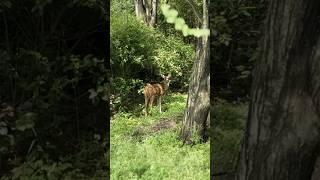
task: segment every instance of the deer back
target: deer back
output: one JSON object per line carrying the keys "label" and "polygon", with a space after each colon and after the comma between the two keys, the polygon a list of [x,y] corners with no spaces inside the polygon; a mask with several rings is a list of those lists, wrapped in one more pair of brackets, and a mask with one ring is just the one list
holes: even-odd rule
{"label": "deer back", "polygon": [[149,97],[152,96],[159,96],[164,94],[166,89],[163,84],[159,83],[154,84],[150,84],[148,83],[144,88],[144,94]]}

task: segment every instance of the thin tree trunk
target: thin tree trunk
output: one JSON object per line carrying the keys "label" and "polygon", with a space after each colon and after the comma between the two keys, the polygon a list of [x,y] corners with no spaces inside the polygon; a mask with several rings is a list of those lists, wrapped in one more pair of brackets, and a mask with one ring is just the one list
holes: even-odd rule
{"label": "thin tree trunk", "polygon": [[143,4],[145,9],[145,16],[146,22],[145,20],[146,24],[148,24],[149,25],[151,17],[151,9],[148,1],[151,1],[149,0],[143,0]]}
{"label": "thin tree trunk", "polygon": [[148,25],[152,27],[155,27],[156,23],[157,15],[157,8],[158,0],[135,0],[135,10],[136,16],[137,18],[142,20]]}
{"label": "thin tree trunk", "polygon": [[264,38],[261,45],[262,50],[254,71],[250,106],[245,135],[237,171],[236,179],[241,180],[306,180],[311,178],[320,149],[320,40],[319,38],[320,32],[319,18],[320,14],[320,0],[287,0],[281,1],[275,0],[271,0],[264,30]]}
{"label": "thin tree trunk", "polygon": [[157,2],[159,1],[155,0],[152,0],[152,8],[150,21],[149,25],[152,27],[155,27],[156,23],[157,13]]}
{"label": "thin tree trunk", "polygon": [[134,0],[135,5],[135,9],[136,17],[141,20],[145,22],[146,22],[146,10],[143,3],[145,1],[143,0]]}
{"label": "thin tree trunk", "polygon": [[[210,100],[209,96],[210,90],[210,73],[209,50],[209,46],[208,37],[203,37],[200,39],[198,39],[196,58],[195,62],[193,66],[193,71],[190,82],[189,86],[188,97],[185,114],[183,120],[183,126],[181,132],[181,136],[184,142],[189,142],[194,133],[199,134],[205,141],[208,137],[207,133],[208,119],[210,107]],[[203,28],[208,28],[208,0],[203,0]]]}

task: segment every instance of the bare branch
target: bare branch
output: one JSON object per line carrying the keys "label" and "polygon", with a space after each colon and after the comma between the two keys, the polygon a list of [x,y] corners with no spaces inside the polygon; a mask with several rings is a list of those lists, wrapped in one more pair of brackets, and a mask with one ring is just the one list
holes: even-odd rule
{"label": "bare branch", "polygon": [[200,23],[201,25],[202,22],[202,18],[201,20],[200,16],[195,7],[196,7],[196,6],[192,0],[187,0],[187,1],[192,8],[192,10],[193,10],[199,24]]}

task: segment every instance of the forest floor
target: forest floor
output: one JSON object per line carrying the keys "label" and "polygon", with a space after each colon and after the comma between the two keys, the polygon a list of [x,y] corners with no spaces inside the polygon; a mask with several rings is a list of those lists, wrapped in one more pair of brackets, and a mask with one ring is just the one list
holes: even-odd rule
{"label": "forest floor", "polygon": [[162,107],[163,111],[160,115],[158,106],[154,106],[151,116],[146,117],[142,115],[137,116],[132,113],[119,113],[114,116],[111,121],[111,149],[110,154],[111,158],[111,179],[124,180],[136,179],[155,180],[161,179],[184,180],[204,180],[209,179],[210,173],[210,146],[209,142],[204,144],[186,145],[182,146],[182,142],[178,139],[179,129],[180,129],[186,102],[187,95],[178,93],[173,93],[168,95],[164,98]]}

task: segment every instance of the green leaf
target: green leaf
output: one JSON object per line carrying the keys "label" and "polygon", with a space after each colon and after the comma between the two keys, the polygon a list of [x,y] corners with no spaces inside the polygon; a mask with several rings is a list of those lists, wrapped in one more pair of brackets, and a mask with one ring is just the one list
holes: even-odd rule
{"label": "green leaf", "polygon": [[247,71],[249,70],[241,72],[242,75],[247,75],[251,74],[251,71]]}
{"label": "green leaf", "polygon": [[251,15],[248,11],[244,10],[243,9],[242,14],[248,17],[251,17]]}
{"label": "green leaf", "polygon": [[240,65],[235,67],[237,71],[243,71],[245,68],[245,66]]}
{"label": "green leaf", "polygon": [[161,9],[164,15],[167,16],[168,13],[170,8],[170,5],[166,4],[162,4],[164,5],[161,5]]}
{"label": "green leaf", "polygon": [[167,23],[175,23],[176,17],[168,17],[166,20]]}
{"label": "green leaf", "polygon": [[193,33],[193,35],[197,37],[201,37],[201,31],[197,30],[194,30]]}
{"label": "green leaf", "polygon": [[24,130],[33,128],[35,124],[36,114],[32,112],[29,112],[25,114],[20,118],[16,121],[16,128],[21,131],[25,131]]}
{"label": "green leaf", "polygon": [[93,99],[98,95],[96,91],[93,89],[89,89],[88,91],[90,92],[89,99]]}
{"label": "green leaf", "polygon": [[185,24],[185,20],[182,18],[177,18],[175,22],[175,29],[178,30],[182,30],[182,29]]}
{"label": "green leaf", "polygon": [[217,36],[218,32],[215,30],[211,30],[212,33],[210,33],[214,36]]}
{"label": "green leaf", "polygon": [[178,30],[182,30],[184,36],[193,35],[197,37],[204,36],[209,36],[210,34],[210,33],[209,29],[189,29],[187,25],[186,27],[185,21],[183,18],[177,17],[178,15],[178,11],[174,9],[170,9],[170,6],[166,4],[161,5],[161,9],[163,13],[166,18],[166,22],[169,23],[175,24],[175,29]]}
{"label": "green leaf", "polygon": [[178,11],[174,9],[173,9],[169,10],[169,12],[167,14],[168,17],[172,17],[177,18],[178,14]]}
{"label": "green leaf", "polygon": [[184,36],[188,36],[189,34],[189,28],[187,24],[186,24],[182,27],[182,31]]}

